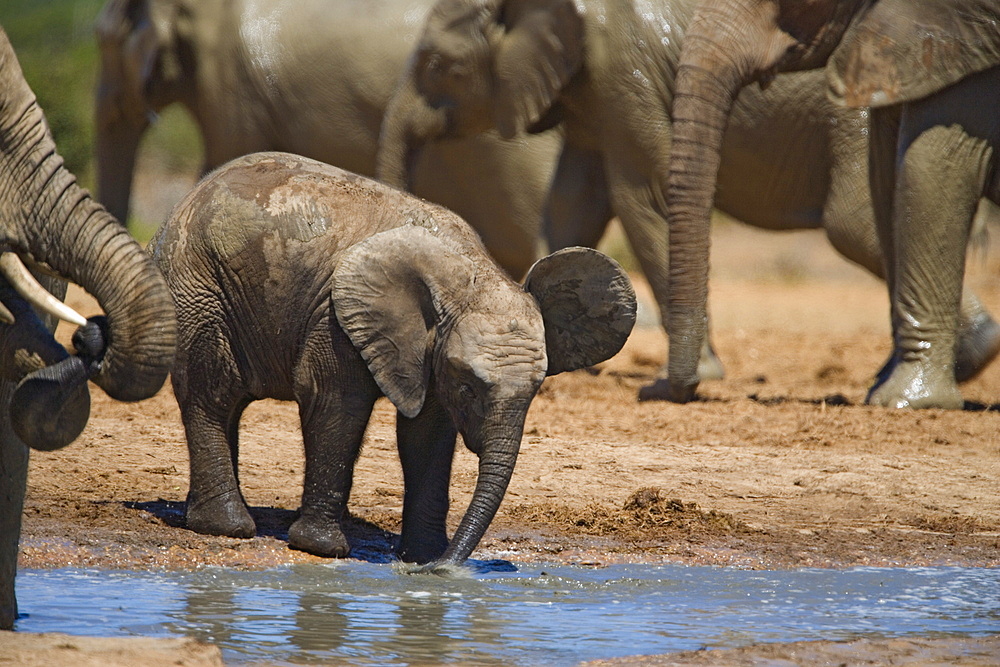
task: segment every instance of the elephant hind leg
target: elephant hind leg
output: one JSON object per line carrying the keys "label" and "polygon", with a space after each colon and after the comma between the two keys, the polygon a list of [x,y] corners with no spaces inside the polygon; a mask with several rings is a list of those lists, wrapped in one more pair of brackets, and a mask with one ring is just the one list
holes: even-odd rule
{"label": "elephant hind leg", "polygon": [[[256,526],[240,490],[238,479],[238,433],[240,417],[251,400],[247,395],[220,406],[202,393],[179,402],[188,445],[190,469],[190,484],[187,498],[186,527],[194,532],[240,538],[250,538],[256,535]],[[175,393],[182,394],[178,389],[175,382]]]}

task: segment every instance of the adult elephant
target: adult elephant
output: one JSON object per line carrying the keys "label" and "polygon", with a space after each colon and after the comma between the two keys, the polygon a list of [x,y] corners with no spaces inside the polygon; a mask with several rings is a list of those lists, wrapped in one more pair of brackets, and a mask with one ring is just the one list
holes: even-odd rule
{"label": "adult elephant", "polygon": [[[23,76],[7,35],[0,27],[0,251],[0,401],[0,629],[11,629],[17,614],[14,579],[28,464],[28,447],[49,450],[67,445],[81,432],[89,416],[88,378],[117,400],[134,401],[154,395],[164,382],[173,358],[175,334],[173,302],[162,276],[127,231],[79,186],[58,155],[43,114]],[[86,320],[50,296],[39,292],[18,256],[47,274],[78,283],[98,300],[107,315]],[[71,355],[52,338],[53,319],[44,324],[31,305],[83,325],[73,336],[75,353]],[[49,281],[60,296],[66,291],[64,282]]]}
{"label": "adult elephant", "polygon": [[[154,114],[172,103],[180,103],[193,115],[204,141],[205,172],[231,159],[254,151],[279,150],[304,155],[360,174],[374,175],[378,136],[383,114],[432,1],[420,0],[110,0],[99,16],[96,29],[101,53],[101,68],[96,98],[98,197],[117,218],[126,219],[138,145]],[[519,278],[536,258],[541,211],[558,148],[558,137],[552,133],[507,143],[494,134],[444,144],[427,153],[416,167],[412,190],[421,197],[449,207],[475,226],[493,255],[509,273]]]}
{"label": "adult elephant", "polygon": [[669,175],[671,290],[671,337],[680,343],[669,351],[670,394],[676,401],[690,400],[697,385],[698,341],[705,336],[709,217],[720,159],[724,160],[726,129],[738,116],[737,93],[752,80],[767,84],[777,71],[826,67],[834,100],[853,106],[871,106],[871,181],[878,235],[886,256],[894,349],[867,396],[867,402],[881,406],[957,408],[964,404],[955,380],[996,354],[999,343],[994,322],[960,312],[967,240],[973,215],[981,196],[1000,202],[996,164],[1000,125],[1000,6],[993,0],[704,0],[690,25],[678,72],[673,108],[675,143]]}
{"label": "adult elephant", "polygon": [[[684,313],[668,313],[669,274],[686,266],[668,261],[668,237],[664,194],[674,132],[669,115],[678,63],[697,0],[664,0],[655,4],[631,0],[440,0],[431,13],[384,121],[378,173],[389,182],[404,185],[411,174],[410,165],[438,140],[473,134],[495,126],[507,138],[562,121],[565,139],[553,182],[547,220],[549,238],[562,237],[561,221],[576,219],[553,202],[572,202],[578,212],[600,205],[605,191],[653,289],[665,325],[672,319],[670,350],[690,349],[699,378],[721,377],[722,370],[705,335],[694,340]],[[884,273],[867,183],[868,119],[865,111],[838,108],[827,99],[822,72],[810,72],[778,77],[767,90],[747,89],[740,94],[720,149],[722,167],[718,177],[716,207],[752,225],[775,229],[821,227],[839,253],[881,277]],[[1000,330],[971,294],[963,311],[963,373],[970,377],[1000,348]],[[649,398],[668,398],[670,386],[663,378],[640,394]],[[597,239],[603,228],[586,229],[577,223],[572,232]],[[707,190],[706,205],[711,206],[715,180]],[[593,184],[587,192],[578,192],[581,179]],[[707,330],[703,307],[698,322]],[[707,246],[691,251],[705,254]]]}

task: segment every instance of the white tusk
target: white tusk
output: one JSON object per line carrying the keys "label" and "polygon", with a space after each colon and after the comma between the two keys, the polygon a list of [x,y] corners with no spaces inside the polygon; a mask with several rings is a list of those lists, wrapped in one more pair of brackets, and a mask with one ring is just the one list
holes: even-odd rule
{"label": "white tusk", "polygon": [[0,257],[0,272],[16,290],[23,297],[34,306],[45,313],[80,326],[86,325],[87,320],[81,315],[48,292],[31,274],[17,255],[12,252],[4,252]]}
{"label": "white tusk", "polygon": [[0,322],[9,325],[13,325],[16,321],[12,313],[0,302]]}

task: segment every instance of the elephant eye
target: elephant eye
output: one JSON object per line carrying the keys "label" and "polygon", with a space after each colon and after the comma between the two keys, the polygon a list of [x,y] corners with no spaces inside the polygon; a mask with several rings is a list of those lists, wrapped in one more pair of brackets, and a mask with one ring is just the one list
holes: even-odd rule
{"label": "elephant eye", "polygon": [[472,401],[475,397],[475,392],[473,388],[470,384],[466,383],[462,383],[458,388],[459,398],[463,401]]}

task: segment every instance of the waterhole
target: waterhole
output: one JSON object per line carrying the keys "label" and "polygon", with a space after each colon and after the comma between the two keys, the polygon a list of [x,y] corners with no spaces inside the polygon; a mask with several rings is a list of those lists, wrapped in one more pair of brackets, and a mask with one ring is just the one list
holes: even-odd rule
{"label": "waterhole", "polygon": [[342,560],[328,565],[293,566],[259,573],[211,567],[192,572],[145,572],[64,569],[20,571],[17,579],[21,613],[15,629],[26,632],[58,632],[96,636],[188,636],[220,646],[226,663],[381,665],[434,664],[491,665],[573,665],[584,660],[695,649],[735,647],[751,643],[869,638],[974,636],[1000,632],[1000,569],[945,568],[755,571],[708,567],[625,565],[600,568],[523,566],[512,572],[480,563],[480,571],[461,578],[403,574],[392,565]]}

